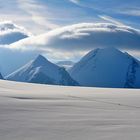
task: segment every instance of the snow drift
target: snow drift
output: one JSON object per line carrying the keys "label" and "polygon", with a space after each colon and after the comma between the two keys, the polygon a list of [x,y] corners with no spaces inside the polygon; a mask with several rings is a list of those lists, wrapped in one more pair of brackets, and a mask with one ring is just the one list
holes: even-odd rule
{"label": "snow drift", "polygon": [[135,89],[124,89],[90,88],[54,86],[44,85],[40,85],[28,83],[22,83],[6,81],[0,80],[0,139],[3,140],[94,140],[139,140],[140,136],[140,90]]}

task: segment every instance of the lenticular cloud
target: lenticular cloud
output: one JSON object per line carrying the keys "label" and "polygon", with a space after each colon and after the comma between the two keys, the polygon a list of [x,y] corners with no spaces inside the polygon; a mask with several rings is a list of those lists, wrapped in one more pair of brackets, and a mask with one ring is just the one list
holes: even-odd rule
{"label": "lenticular cloud", "polygon": [[29,49],[47,51],[53,50],[62,51],[73,51],[77,50],[81,51],[86,50],[90,50],[99,47],[114,47],[126,49],[140,49],[140,31],[136,29],[127,26],[110,24],[111,23],[95,23],[97,24],[91,23],[80,23],[82,24],[77,24],[60,28],[58,29],[53,30],[45,34],[40,35],[35,37],[31,37],[17,42],[11,45],[12,48],[25,49]]}
{"label": "lenticular cloud", "polygon": [[11,22],[7,21],[8,22],[0,22],[0,45],[7,45],[15,42],[30,36],[30,32],[29,34],[24,28],[17,25]]}

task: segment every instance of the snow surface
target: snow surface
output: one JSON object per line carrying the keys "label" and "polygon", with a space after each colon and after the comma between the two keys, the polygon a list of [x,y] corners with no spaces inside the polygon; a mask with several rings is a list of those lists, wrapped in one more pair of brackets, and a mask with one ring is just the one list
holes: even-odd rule
{"label": "snow surface", "polygon": [[125,88],[123,87],[130,88],[140,88],[140,62],[133,57],[126,53],[124,53],[115,48],[111,47],[110,48],[98,49],[96,49],[90,52],[85,56],[69,70],[69,72],[73,79],[74,79],[81,85],[86,86],[105,87],[118,87]]}
{"label": "snow surface", "polygon": [[139,140],[140,136],[140,90],[136,89],[119,89],[95,88],[73,87],[51,86],[34,84],[13,82],[0,80],[0,139],[3,140]]}

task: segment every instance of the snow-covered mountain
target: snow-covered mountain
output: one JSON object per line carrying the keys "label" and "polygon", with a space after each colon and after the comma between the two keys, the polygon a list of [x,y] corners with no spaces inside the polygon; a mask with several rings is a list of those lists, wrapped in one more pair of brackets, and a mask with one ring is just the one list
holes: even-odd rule
{"label": "snow-covered mountain", "polygon": [[65,85],[74,86],[79,84],[74,80],[73,80],[65,69],[58,66],[50,62],[44,57],[40,55],[36,58],[36,59],[30,62],[24,66],[6,77],[5,79],[16,81],[27,82],[35,83],[48,84],[61,85]]}
{"label": "snow-covered mountain", "polygon": [[63,68],[68,69],[72,67],[75,63],[72,61],[59,61],[55,64],[61,67],[65,67]]}
{"label": "snow-covered mountain", "polygon": [[3,77],[0,72],[0,79],[3,79]]}
{"label": "snow-covered mountain", "polygon": [[124,53],[114,48],[106,48],[104,49],[96,49],[90,52],[85,56],[69,70],[69,72],[73,79],[75,79],[80,85],[87,86],[107,87],[118,87],[123,88],[121,87],[132,88],[140,88],[140,62],[133,57],[126,53]]}

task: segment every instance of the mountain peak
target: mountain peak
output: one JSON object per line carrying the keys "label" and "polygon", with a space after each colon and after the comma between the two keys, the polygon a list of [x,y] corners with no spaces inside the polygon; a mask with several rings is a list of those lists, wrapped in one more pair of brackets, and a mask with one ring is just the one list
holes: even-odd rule
{"label": "mountain peak", "polygon": [[101,58],[103,56],[110,59],[111,58],[113,58],[117,57],[117,58],[125,55],[124,54],[123,52],[122,52],[118,49],[114,47],[109,47],[101,49],[100,48],[100,52],[99,50]]}
{"label": "mountain peak", "polygon": [[93,50],[86,54],[88,55],[84,55],[87,57],[86,58],[95,56],[99,53],[102,53],[104,56],[104,54],[109,55],[116,53],[115,54],[121,53],[122,55],[122,52],[118,49],[114,47],[107,47],[105,48],[98,48]]}
{"label": "mountain peak", "polygon": [[107,47],[101,50],[112,52],[121,52],[122,53],[120,50],[114,47]]}
{"label": "mountain peak", "polygon": [[45,57],[39,54],[35,59],[33,62],[33,63],[37,64],[41,65],[39,64],[46,63],[48,61]]}
{"label": "mountain peak", "polygon": [[139,81],[140,81],[139,75],[140,73],[140,65],[139,61],[135,59],[131,56],[129,56],[117,49],[112,47],[113,48],[109,47],[111,48],[106,48],[96,49],[90,52],[85,56],[69,70],[69,72],[72,78],[77,81],[80,85],[86,86],[105,87],[140,87]]}
{"label": "mountain peak", "polygon": [[36,60],[46,60],[46,58],[40,54],[36,57],[35,61]]}
{"label": "mountain peak", "polygon": [[16,71],[7,76],[6,79],[15,81],[28,82],[48,84],[61,85],[68,85],[72,86],[79,85],[76,81],[72,79],[66,70],[54,64],[48,60],[43,56],[42,55],[38,55],[34,60],[28,63]]}

